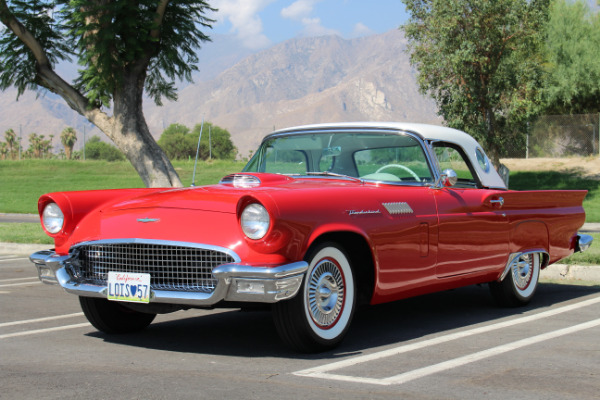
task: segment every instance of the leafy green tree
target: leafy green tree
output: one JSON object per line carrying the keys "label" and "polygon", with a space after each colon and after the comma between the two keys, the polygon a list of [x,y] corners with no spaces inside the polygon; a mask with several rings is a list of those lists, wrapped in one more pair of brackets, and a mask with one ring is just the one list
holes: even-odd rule
{"label": "leafy green tree", "polygon": [[66,127],[61,133],[61,142],[64,147],[65,151],[65,157],[70,160],[72,157],[73,148],[76,141],[77,137],[75,129],[71,127]]}
{"label": "leafy green tree", "polygon": [[187,126],[180,124],[172,124],[164,131],[159,140],[158,143],[164,150],[170,159],[182,159],[195,158],[198,150],[199,159],[206,160],[210,157],[217,159],[228,159],[232,160],[236,157],[237,150],[232,142],[230,133],[226,130],[209,122],[205,122],[202,129],[202,136],[199,151],[198,148],[198,141],[202,124],[197,124],[191,132]]}
{"label": "leafy green tree", "polygon": [[197,138],[192,135],[189,128],[182,124],[170,124],[163,132],[157,143],[163,148],[163,149],[170,159],[186,159],[189,157],[195,157]]}
{"label": "leafy green tree", "polygon": [[[202,42],[210,39],[200,29],[209,28],[214,21],[204,16],[207,11],[216,11],[204,0],[0,0],[0,20],[7,28],[0,31],[0,91],[15,85],[20,96],[26,89],[44,88],[61,96],[70,107],[93,123],[115,143],[131,163],[147,186],[181,186],[181,182],[170,162],[150,133],[143,112],[142,104],[144,92],[160,106],[163,98],[174,101],[177,97],[175,83],[177,79],[191,80],[191,75],[197,68],[198,59],[196,53]],[[78,78],[72,83],[66,82],[54,69],[56,63],[72,57],[78,59],[80,66]]]}
{"label": "leafy green tree", "polygon": [[124,155],[114,146],[100,140],[99,136],[93,136],[85,145],[85,153],[87,159],[96,160],[117,161],[121,161],[125,160]]}
{"label": "leafy green tree", "polygon": [[403,0],[410,14],[410,20],[402,27],[408,39],[412,65],[418,70],[418,83],[422,92],[431,95],[437,104],[439,112],[449,126],[469,132],[481,142],[496,165],[506,144],[522,139],[528,122],[538,111],[539,90],[543,74],[541,46],[543,42],[543,29],[548,17],[549,0]]}
{"label": "leafy green tree", "polygon": [[600,47],[600,14],[592,13],[586,3],[580,1],[554,0],[551,7],[550,17],[547,27],[546,51],[548,76],[544,84],[544,90],[545,112],[549,114],[573,114],[594,113],[600,111],[600,59],[597,52]]}
{"label": "leafy green tree", "polygon": [[[205,122],[202,131],[202,137],[200,143],[200,153],[199,158],[206,160],[210,158],[233,160],[237,153],[237,149],[233,144],[230,133],[226,130],[209,122]],[[191,133],[198,138],[202,124],[197,124]]]}

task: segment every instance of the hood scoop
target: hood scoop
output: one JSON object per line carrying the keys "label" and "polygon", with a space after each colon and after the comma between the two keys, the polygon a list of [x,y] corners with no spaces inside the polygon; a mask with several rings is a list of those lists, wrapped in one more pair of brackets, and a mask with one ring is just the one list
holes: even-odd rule
{"label": "hood scoop", "polygon": [[268,173],[237,173],[228,175],[221,179],[220,184],[231,186],[235,188],[242,188],[242,189],[259,187],[264,185],[267,186],[271,186],[281,184],[292,181],[293,178],[284,175]]}
{"label": "hood scoop", "polygon": [[237,188],[251,188],[258,187],[262,184],[259,178],[253,175],[247,174],[231,174],[226,176],[221,179],[220,184],[231,185]]}

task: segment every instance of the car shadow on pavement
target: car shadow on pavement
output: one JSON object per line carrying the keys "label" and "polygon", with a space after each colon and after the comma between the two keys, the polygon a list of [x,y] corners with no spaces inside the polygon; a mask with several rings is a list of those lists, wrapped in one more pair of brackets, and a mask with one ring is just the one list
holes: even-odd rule
{"label": "car shadow on pavement", "polygon": [[479,324],[489,324],[503,318],[517,317],[525,313],[542,311],[556,304],[600,293],[600,286],[584,286],[563,284],[541,283],[533,300],[528,306],[516,308],[503,308],[495,305],[486,285],[472,286],[403,300],[391,303],[357,309],[351,328],[342,344],[334,350],[317,354],[301,354],[287,348],[278,336],[269,310],[244,311],[234,310],[216,310],[210,311],[190,310],[169,315],[179,319],[161,321],[161,316],[143,332],[111,336],[97,331],[87,335],[109,342],[129,346],[173,352],[258,357],[300,358],[305,359],[333,359],[354,354],[362,354],[370,349],[393,345],[435,334]]}

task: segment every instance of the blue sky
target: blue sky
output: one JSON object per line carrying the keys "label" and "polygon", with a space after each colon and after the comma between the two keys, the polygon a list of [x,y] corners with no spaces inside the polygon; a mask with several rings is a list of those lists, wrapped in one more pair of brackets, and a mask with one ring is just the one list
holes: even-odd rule
{"label": "blue sky", "polygon": [[291,38],[302,36],[317,36],[329,34],[337,34],[345,38],[350,38],[385,32],[399,27],[407,18],[404,5],[400,0],[211,0],[210,5],[220,10],[212,17],[218,20],[211,33],[235,35],[245,47],[256,50],[264,48]]}

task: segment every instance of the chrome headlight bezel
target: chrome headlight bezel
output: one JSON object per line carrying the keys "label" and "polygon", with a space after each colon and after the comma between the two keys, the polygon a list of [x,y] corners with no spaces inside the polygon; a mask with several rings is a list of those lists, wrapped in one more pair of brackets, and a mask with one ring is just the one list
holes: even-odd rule
{"label": "chrome headlight bezel", "polygon": [[247,205],[243,211],[240,218],[240,223],[242,230],[247,237],[254,240],[258,240],[263,238],[269,230],[271,221],[270,215],[264,206],[258,203],[252,203]]}
{"label": "chrome headlight bezel", "polygon": [[53,235],[59,233],[63,229],[64,225],[64,215],[62,211],[56,203],[52,202],[47,204],[44,208],[42,215],[42,223],[45,230],[49,233]]}

